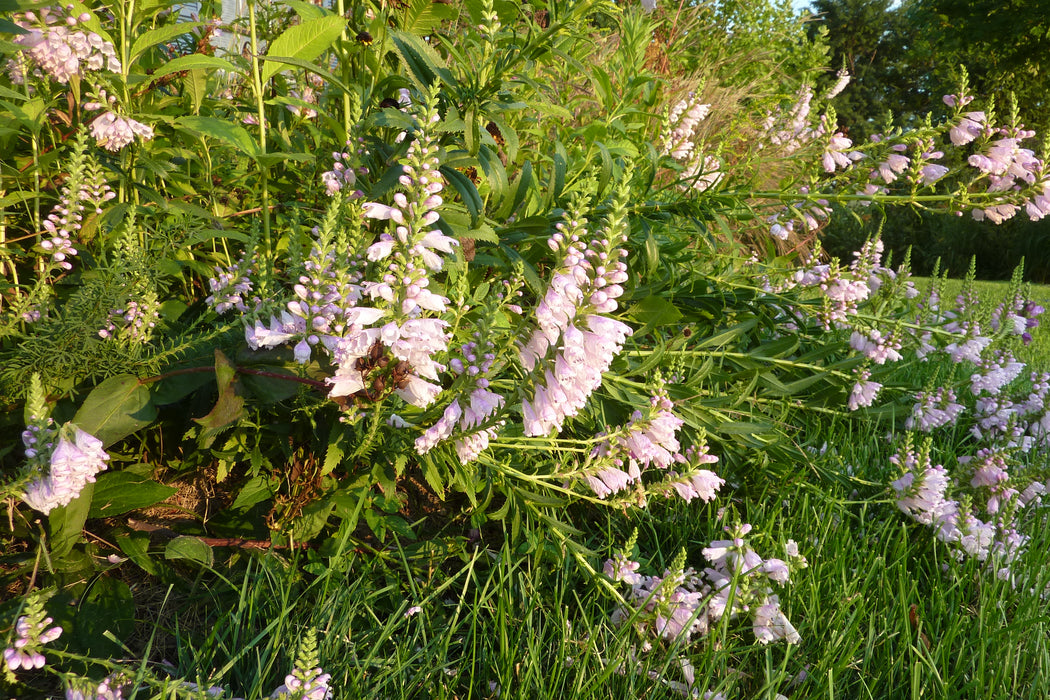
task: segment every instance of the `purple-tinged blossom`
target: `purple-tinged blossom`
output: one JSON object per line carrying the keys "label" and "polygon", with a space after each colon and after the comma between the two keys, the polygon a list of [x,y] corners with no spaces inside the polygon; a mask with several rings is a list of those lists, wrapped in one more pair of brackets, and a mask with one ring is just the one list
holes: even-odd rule
{"label": "purple-tinged blossom", "polygon": [[850,411],[855,411],[862,407],[866,407],[871,406],[882,387],[881,383],[870,381],[871,372],[867,370],[861,370],[857,375],[858,380],[855,384],[848,400],[848,407]]}
{"label": "purple-tinged blossom", "polygon": [[[632,578],[627,607],[618,609],[611,616],[615,625],[634,617],[639,632],[671,641],[687,641],[695,635],[706,636],[713,623],[726,616],[733,618],[750,612],[756,639],[763,644],[782,639],[794,644],[800,641],[799,635],[779,607],[779,601],[769,585],[771,581],[783,583],[789,580],[791,565],[779,560],[764,560],[741,539],[748,529],[739,528],[730,533],[735,539],[725,541],[727,555],[699,574],[690,568],[676,568],[665,571],[663,577],[638,575],[631,563],[623,559],[609,560],[606,564],[606,574],[613,578]],[[687,674],[687,681],[695,680]]]}
{"label": "purple-tinged blossom", "polygon": [[676,469],[680,469],[683,473],[669,472],[669,484],[676,494],[687,502],[691,502],[695,497],[707,502],[712,501],[725,481],[712,471],[700,467],[707,464],[713,464],[718,461],[718,457],[709,453],[707,445],[703,443],[699,448],[692,446],[685,451],[684,460]]}
{"label": "purple-tinged blossom", "polygon": [[606,228],[588,244],[582,243],[581,234],[586,234],[584,223],[571,219],[568,226],[561,222],[548,243],[561,253],[561,261],[543,298],[536,308],[537,328],[519,351],[519,357],[526,370],[534,372],[537,379],[533,394],[522,401],[525,432],[528,436],[544,435],[560,429],[566,418],[575,416],[585,405],[591,393],[601,385],[602,377],[632,331],[625,323],[603,316],[618,309],[616,299],[623,294],[622,283],[627,280],[626,265],[621,259],[628,254],[621,247],[624,221],[621,204],[616,207]]}
{"label": "purple-tinged blossom", "polygon": [[[364,139],[358,137],[356,148],[352,146],[351,139],[347,139],[347,152],[332,152],[333,162],[332,170],[322,173],[321,179],[326,188],[326,195],[332,196],[356,184],[357,176],[367,174],[368,168],[356,164],[369,154],[364,145]],[[360,191],[355,191],[354,196],[361,195]]]}
{"label": "purple-tinged blossom", "polygon": [[62,187],[60,199],[51,212],[43,222],[44,233],[39,247],[51,254],[54,266],[64,270],[72,270],[72,264],[68,259],[78,254],[72,243],[72,237],[82,229],[85,217],[94,214],[101,214],[103,204],[117,196],[105,181],[100,167],[81,166],[78,175],[79,186],[72,190],[69,186]]}
{"label": "purple-tinged blossom", "polygon": [[92,136],[96,139],[98,145],[112,152],[117,152],[133,142],[136,136],[145,141],[151,140],[154,136],[153,128],[130,118],[118,115],[112,112],[106,112],[92,120],[89,128]]}
{"label": "purple-tinged blossom", "polygon": [[298,671],[287,676],[283,685],[278,687],[270,696],[271,700],[290,700],[294,697],[298,700],[329,700],[334,694],[330,687],[331,675],[323,672],[322,668],[315,668],[304,672]]}
{"label": "purple-tinged blossom", "polygon": [[216,313],[221,315],[231,310],[235,310],[243,314],[250,310],[246,302],[252,301],[254,307],[261,300],[250,297],[254,285],[250,276],[254,269],[253,262],[248,260],[247,250],[239,261],[226,268],[219,266],[214,267],[215,276],[207,281],[211,294],[206,298],[205,303],[214,309]]}
{"label": "purple-tinged blossom", "polygon": [[[59,436],[48,457],[48,474],[38,473],[25,488],[22,499],[32,508],[46,514],[56,507],[67,505],[74,500],[88,483],[93,483],[97,473],[106,469],[109,456],[103,448],[102,442],[90,434],[71,424],[67,424],[58,432]],[[39,450],[37,443],[26,442],[27,452],[31,449],[35,452],[31,457],[37,457]]]}
{"label": "purple-tinged blossom", "polygon": [[916,456],[909,452],[902,461],[899,453],[889,460],[908,469],[905,474],[890,484],[897,495],[897,504],[900,509],[922,524],[929,525],[939,521],[944,513],[953,510],[955,504],[946,500],[945,495],[949,482],[947,471],[941,465],[931,466],[927,458],[922,465],[918,464]]}
{"label": "purple-tinged blossom", "polygon": [[43,646],[59,638],[63,631],[60,626],[50,626],[54,620],[45,613],[42,600],[34,593],[29,599],[25,609],[26,614],[18,618],[15,627],[15,637],[11,647],[5,648],[3,658],[8,671],[12,673],[21,669],[30,670],[42,668],[47,662],[41,650]]}
{"label": "purple-tinged blossom", "polygon": [[688,99],[679,101],[670,111],[661,137],[662,155],[668,155],[680,162],[689,162],[693,152],[697,126],[710,113],[710,105],[700,103],[690,94]]}
{"label": "purple-tinged blossom", "polygon": [[925,432],[930,432],[935,428],[954,424],[958,418],[966,410],[964,406],[956,402],[956,396],[954,390],[945,387],[941,387],[931,391],[919,393],[911,415],[905,422],[905,427],[909,430],[916,428]]}
{"label": "purple-tinged blossom", "polygon": [[850,346],[870,359],[877,364],[881,365],[888,361],[894,362],[900,360],[902,356],[899,352],[902,346],[892,333],[885,336],[877,329],[873,329],[864,334],[856,330],[851,334]]}
{"label": "purple-tinged blossom", "polygon": [[617,553],[613,558],[606,560],[603,569],[603,573],[608,577],[615,581],[621,581],[633,585],[642,583],[643,577],[637,573],[640,566],[638,562],[630,560],[622,553]]}
{"label": "purple-tinged blossom", "polygon": [[909,158],[898,153],[892,153],[887,156],[885,161],[879,164],[871,174],[871,178],[881,177],[886,184],[890,184],[896,180],[899,174],[903,173],[907,169],[910,162]]}
{"label": "purple-tinged blossom", "polygon": [[949,94],[942,97],[943,102],[950,107],[963,107],[973,101],[974,98],[972,96]]}
{"label": "purple-tinged blossom", "polygon": [[140,301],[129,300],[123,308],[110,309],[105,327],[97,331],[100,337],[106,339],[117,339],[142,343],[148,342],[160,317],[159,306],[156,295],[151,293]]}
{"label": "purple-tinged blossom", "polygon": [[117,56],[115,47],[95,32],[76,30],[76,26],[90,20],[90,15],[86,13],[75,16],[66,13],[65,9],[54,7],[45,7],[37,13],[29,12],[15,18],[15,23],[26,30],[26,34],[17,35],[13,40],[37,66],[53,80],[61,84],[66,84],[75,76],[83,76],[84,72],[105,70],[120,74],[121,64]]}
{"label": "purple-tinged blossom", "polygon": [[983,393],[998,394],[1007,385],[1019,376],[1025,368],[1025,364],[1017,361],[1008,351],[1002,351],[993,359],[982,361],[978,366],[979,372],[971,375],[971,390],[974,395],[979,395]]}
{"label": "purple-tinged blossom", "polygon": [[441,419],[425,431],[415,442],[416,451],[424,455],[438,444],[455,436],[454,446],[461,461],[467,463],[477,458],[488,446],[490,439],[494,437],[500,424],[484,428],[480,427],[504,405],[505,397],[489,390],[489,377],[493,368],[495,356],[491,342],[486,341],[472,342],[461,345],[459,355],[450,360],[449,367],[456,376],[465,375],[470,379],[463,393],[446,407]]}
{"label": "purple-tinged blossom", "polygon": [[969,112],[962,116],[958,124],[952,127],[949,132],[949,136],[952,143],[956,146],[962,146],[971,142],[984,133],[985,127],[986,116],[984,112],[978,111],[976,112]]}

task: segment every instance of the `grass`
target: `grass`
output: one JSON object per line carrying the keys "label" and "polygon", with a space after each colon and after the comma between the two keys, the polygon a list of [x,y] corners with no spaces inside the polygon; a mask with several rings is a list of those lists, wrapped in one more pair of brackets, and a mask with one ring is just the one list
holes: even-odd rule
{"label": "grass", "polygon": [[[954,562],[921,527],[907,522],[873,485],[885,477],[885,467],[870,457],[877,435],[846,435],[844,427],[835,442],[848,448],[824,458],[862,465],[851,485],[867,493],[851,494],[848,484],[770,484],[766,493],[749,494],[746,519],[775,541],[795,537],[811,565],[781,594],[785,609],[804,637],[800,645],[755,646],[747,623],[734,624],[686,647],[658,646],[645,654],[630,626],[614,627],[607,618],[616,605],[572,560],[563,559],[544,541],[532,547],[506,540],[474,550],[448,569],[424,570],[403,555],[381,560],[343,553],[318,577],[308,580],[295,573],[300,567],[267,554],[253,558],[235,597],[216,595],[210,600],[215,617],[207,635],[180,648],[178,663],[181,674],[209,668],[223,671],[221,681],[255,698],[276,685],[289,665],[299,630],[308,625],[321,630],[321,657],[341,698],[680,698],[665,681],[681,680],[680,658],[692,662],[700,689],[718,690],[728,697],[775,698],[777,694],[798,698],[1050,697],[1050,679],[1040,672],[1050,661],[1050,628],[1040,591],[1047,589],[1047,528],[1039,528],[1020,571],[1026,572],[1015,588],[981,571],[975,562]],[[641,551],[652,556],[654,569],[686,545],[691,563],[701,565],[700,549],[720,532],[716,508],[659,507],[638,521]],[[589,542],[596,548],[616,547],[615,524],[607,523]],[[774,555],[772,542],[760,538],[753,544],[765,556]],[[423,611],[408,618],[404,612],[417,603]]]}

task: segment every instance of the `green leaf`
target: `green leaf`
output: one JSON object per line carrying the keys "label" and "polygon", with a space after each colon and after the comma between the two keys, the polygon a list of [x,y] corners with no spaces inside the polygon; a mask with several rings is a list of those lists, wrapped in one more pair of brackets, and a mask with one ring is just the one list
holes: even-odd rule
{"label": "green leaf", "polygon": [[517,211],[519,207],[528,195],[533,183],[533,176],[532,165],[530,161],[526,160],[523,164],[519,175],[511,186],[510,195],[504,201],[503,207],[497,212],[494,218],[498,220],[504,220]]}
{"label": "green leaf", "polygon": [[346,451],[347,431],[344,424],[335,421],[330,430],[325,458],[321,472],[322,476],[329,474],[340,464],[345,456]]}
{"label": "green leaf", "polygon": [[325,9],[304,0],[282,0],[283,3],[293,9],[300,18],[304,20],[310,20],[327,15]]}
{"label": "green leaf", "polygon": [[[343,92],[349,94],[352,92],[345,84],[329,71],[322,68],[308,61],[289,57],[271,56],[260,57],[263,61],[293,66],[298,67],[322,77],[328,83],[338,88]],[[281,70],[278,66],[277,73]]]}
{"label": "green leaf", "polygon": [[400,28],[405,32],[414,35],[425,36],[435,29],[445,20],[452,19],[455,15],[455,8],[434,0],[411,0],[405,8]]}
{"label": "green leaf", "polygon": [[137,565],[150,575],[158,575],[160,570],[155,561],[151,559],[148,553],[151,538],[147,532],[131,531],[115,538],[116,543],[124,553]]}
{"label": "green leaf", "polygon": [[417,89],[422,92],[428,90],[438,79],[446,85],[453,88],[457,88],[458,84],[452,74],[442,65],[444,61],[437,52],[420,38],[412,34],[393,31],[391,37],[398,55]]}
{"label": "green leaf", "polygon": [[300,162],[308,162],[314,160],[315,156],[305,153],[295,153],[273,152],[275,153],[257,154],[253,155],[255,159],[260,165],[268,167],[284,161],[289,160]]}
{"label": "green leaf", "polygon": [[62,558],[71,551],[73,547],[80,539],[83,528],[88,516],[95,484],[89,482],[77,497],[67,505],[53,509],[48,515],[50,550],[50,554],[53,559],[57,560]]}
{"label": "green leaf", "polygon": [[235,500],[230,508],[234,510],[245,510],[274,496],[274,491],[270,483],[269,479],[263,476],[258,476],[251,479],[242,487]]}
{"label": "green leaf", "polygon": [[478,159],[486,178],[491,194],[492,206],[497,209],[505,198],[508,185],[508,178],[502,162],[494,151],[486,145],[480,147],[478,153]]}
{"label": "green leaf", "polygon": [[311,540],[318,535],[325,526],[335,506],[334,501],[330,498],[325,498],[310,503],[302,509],[301,515],[294,520],[291,529],[291,534],[295,541],[302,542]]}
{"label": "green leaf", "polygon": [[198,538],[186,536],[180,536],[168,542],[165,548],[165,559],[172,560],[182,559],[198,563],[209,567],[214,564],[214,555],[211,547]]}
{"label": "green leaf", "polygon": [[178,491],[175,487],[165,486],[142,475],[127,471],[103,473],[97,478],[88,516],[92,518],[106,517],[118,515],[163,501]]}
{"label": "green leaf", "polygon": [[178,37],[188,33],[197,28],[205,26],[203,22],[178,22],[178,23],[160,27],[146,31],[135,39],[129,57],[129,61],[133,62],[149,48],[156,45],[167,43]]}
{"label": "green leaf", "polygon": [[658,271],[660,262],[660,251],[658,243],[650,230],[646,238],[644,249],[645,255],[646,271],[647,277],[652,277]]}
{"label": "green leaf", "polygon": [[135,605],[130,587],[124,581],[108,576],[95,577],[77,602],[75,621],[73,625],[73,638],[83,652],[102,658],[113,658],[121,655],[124,651],[115,640],[124,640],[134,633],[135,625]]}
{"label": "green leaf", "polygon": [[[293,58],[303,61],[312,61],[333,45],[345,29],[346,19],[331,15],[306,21],[294,26],[290,27],[274,40],[267,50],[267,57]],[[274,62],[267,62],[262,69],[261,78],[264,83],[281,70],[280,65]]]}
{"label": "green leaf", "polygon": [[740,323],[712,336],[694,341],[693,348],[708,348],[721,347],[727,345],[736,338],[743,336],[753,329],[757,324],[757,319],[753,318]]}
{"label": "green leaf", "polygon": [[74,417],[72,422],[85,431],[98,438],[107,447],[153,422],[157,416],[157,408],[152,402],[148,388],[133,375],[119,375],[105,380],[91,391]]}
{"label": "green leaf", "polygon": [[649,296],[632,305],[628,312],[628,316],[635,320],[644,324],[642,328],[636,333],[639,337],[659,327],[676,323],[682,318],[682,314],[674,304],[660,296]]}
{"label": "green leaf", "polygon": [[159,68],[148,78],[151,82],[175,73],[198,69],[203,69],[215,71],[221,70],[233,73],[241,72],[230,62],[217,57],[200,54],[193,54],[185,56],[181,56],[169,61]]}
{"label": "green leaf", "polygon": [[441,165],[440,172],[459,194],[471,217],[471,228],[476,228],[483,209],[484,204],[474,184],[467,176],[451,167]]}
{"label": "green leaf", "polygon": [[216,348],[215,352],[216,360],[215,371],[219,394],[215,407],[205,417],[193,419],[203,427],[198,438],[199,444],[203,447],[209,447],[223,428],[237,421],[245,414],[244,399],[236,393],[234,382],[236,375],[235,370],[223,353]]}
{"label": "green leaf", "polygon": [[439,225],[445,234],[461,238],[467,238],[494,243],[499,243],[499,239],[493,228],[482,222],[477,228],[471,228],[470,219],[465,211],[447,207],[442,210]]}
{"label": "green leaf", "polygon": [[204,99],[208,93],[208,72],[203,69],[196,69],[188,71],[183,83],[185,92],[190,96],[193,114],[198,114]]}
{"label": "green leaf", "polygon": [[257,156],[258,150],[255,141],[244,127],[215,117],[193,116],[187,116],[176,119],[176,125],[198,136],[214,138],[223,142],[250,156]]}

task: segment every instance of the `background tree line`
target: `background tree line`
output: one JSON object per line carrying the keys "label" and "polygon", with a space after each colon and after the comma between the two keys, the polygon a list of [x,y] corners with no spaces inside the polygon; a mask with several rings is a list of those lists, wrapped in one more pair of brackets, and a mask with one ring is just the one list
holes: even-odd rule
{"label": "background tree line", "polygon": [[[815,16],[809,26],[810,36],[825,34],[832,66],[846,66],[854,80],[836,100],[840,128],[857,143],[896,126],[907,128],[917,124],[924,113],[945,111],[941,96],[958,92],[963,66],[968,74],[970,93],[982,100],[992,100],[999,115],[1006,115],[1016,99],[1019,120],[1038,135],[1024,145],[1040,151],[1050,129],[1050,0],[813,0],[810,8]],[[883,239],[898,258],[910,244],[917,272],[928,272],[938,258],[954,274],[964,274],[973,255],[977,257],[978,276],[991,279],[1005,278],[1024,256],[1029,280],[1050,280],[1050,221],[1031,222],[1021,215],[999,226],[966,218],[948,220],[916,210],[886,211]],[[871,211],[860,222],[850,213],[838,212],[827,232],[827,245],[833,254],[842,255],[878,225],[882,213]]]}

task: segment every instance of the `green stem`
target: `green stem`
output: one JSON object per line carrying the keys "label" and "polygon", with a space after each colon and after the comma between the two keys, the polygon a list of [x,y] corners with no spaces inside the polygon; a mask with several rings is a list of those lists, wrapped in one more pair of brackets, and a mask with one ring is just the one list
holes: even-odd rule
{"label": "green stem", "polygon": [[674,355],[688,357],[720,357],[728,359],[751,360],[770,363],[776,365],[825,373],[844,378],[850,378],[849,374],[836,370],[829,370],[825,367],[783,359],[767,357],[748,353],[714,350],[639,350],[623,352],[623,354],[630,357],[647,357],[657,352],[667,355]]}
{"label": "green stem", "polygon": [[[34,198],[34,229],[37,233],[35,237],[36,245],[39,246],[42,240],[41,232],[43,231],[40,205],[41,195],[41,186],[39,160],[39,141],[38,134],[34,133],[31,139],[33,166]],[[38,260],[38,271],[42,276],[44,269],[43,257]]]}
{"label": "green stem", "polygon": [[[252,72],[253,88],[255,92],[259,133],[258,153],[262,156],[266,156],[266,122],[265,113],[264,86],[262,81],[259,57],[259,46],[256,25],[256,0],[250,0],[248,4],[250,29],[250,46],[252,58]],[[261,190],[264,242],[264,250],[267,260],[271,255],[272,250],[271,237],[271,221],[268,184],[268,166],[257,160],[261,178]]]}
{"label": "green stem", "polygon": [[[346,139],[350,140],[350,131],[351,127],[350,120],[351,104],[349,94],[344,91],[342,95],[344,130]],[[349,39],[345,26],[340,39],[342,43],[342,53],[345,57],[347,53],[346,49]],[[337,11],[340,17],[345,17],[346,13],[345,6],[345,0],[337,0]],[[345,84],[349,85],[350,83],[344,66],[342,78]]]}

